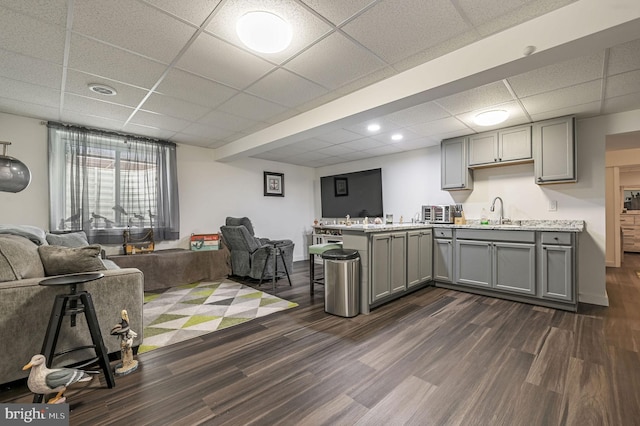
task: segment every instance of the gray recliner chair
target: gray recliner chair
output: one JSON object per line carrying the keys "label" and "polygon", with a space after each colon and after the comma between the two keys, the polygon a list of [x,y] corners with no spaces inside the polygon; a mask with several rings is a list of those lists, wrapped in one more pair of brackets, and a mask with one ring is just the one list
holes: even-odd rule
{"label": "gray recliner chair", "polygon": [[250,220],[246,217],[240,218],[227,217],[225,226],[220,227],[225,245],[230,249],[232,270],[233,275],[241,277],[248,277],[259,280],[272,280],[274,271],[273,264],[273,248],[279,249],[281,255],[277,257],[277,278],[283,277],[292,270],[294,243],[290,240],[272,240],[265,238],[258,238],[254,236],[254,230]]}

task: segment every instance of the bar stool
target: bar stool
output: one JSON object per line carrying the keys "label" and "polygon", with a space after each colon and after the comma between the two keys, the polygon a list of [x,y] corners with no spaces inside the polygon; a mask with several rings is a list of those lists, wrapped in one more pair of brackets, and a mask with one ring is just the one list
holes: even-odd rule
{"label": "bar stool", "polygon": [[342,243],[326,243],[322,244],[309,245],[309,264],[310,286],[310,294],[313,295],[314,293],[314,284],[324,285],[324,276],[317,280],[315,277],[315,269],[314,256],[317,255],[321,256],[325,251],[333,249],[338,249],[342,248]]}
{"label": "bar stool", "polygon": [[[104,373],[108,388],[112,388],[116,385],[110,366],[107,351],[103,341],[91,295],[86,291],[77,291],[77,285],[83,283],[100,279],[105,275],[101,273],[81,273],[50,278],[42,281],[38,285],[47,286],[59,286],[70,285],[70,294],[61,294],[56,296],[42,348],[42,354],[46,357],[47,367],[51,368],[54,358],[72,352],[85,349],[95,349],[96,357],[74,367],[79,368],[98,362]],[[70,326],[75,327],[77,314],[84,314],[92,340],[93,344],[69,349],[56,353],[55,350],[64,316],[70,316]],[[36,394],[33,399],[33,403],[41,403],[44,395]]]}
{"label": "bar stool", "polygon": [[[289,282],[289,285],[292,286],[289,274],[288,268],[287,268],[283,253],[280,245],[274,244],[271,248],[271,254],[273,261],[272,289],[275,295],[276,289],[276,282],[279,277],[278,274],[278,265],[277,258],[280,257],[281,258],[281,262],[284,268],[286,276]],[[262,285],[265,274],[267,267],[267,262],[265,262],[259,282],[258,286]]]}

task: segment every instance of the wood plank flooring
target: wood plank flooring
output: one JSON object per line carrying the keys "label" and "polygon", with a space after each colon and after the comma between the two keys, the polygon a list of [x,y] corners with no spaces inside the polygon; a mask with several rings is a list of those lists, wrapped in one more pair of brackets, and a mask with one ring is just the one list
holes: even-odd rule
{"label": "wood plank flooring", "polygon": [[[419,291],[350,320],[323,313],[323,289],[318,285],[315,297],[309,297],[307,262],[296,262],[292,276],[293,288],[280,281],[277,295],[299,303],[299,307],[138,356],[141,365],[136,373],[117,378],[117,387],[107,390],[101,377],[86,386],[75,386],[67,392],[72,425],[141,424],[280,425],[635,425],[640,423],[640,277],[640,255],[626,254],[623,268],[607,270],[607,286],[611,307],[582,305],[577,314],[431,287]],[[31,402],[31,396],[23,383],[0,392],[1,402]]]}

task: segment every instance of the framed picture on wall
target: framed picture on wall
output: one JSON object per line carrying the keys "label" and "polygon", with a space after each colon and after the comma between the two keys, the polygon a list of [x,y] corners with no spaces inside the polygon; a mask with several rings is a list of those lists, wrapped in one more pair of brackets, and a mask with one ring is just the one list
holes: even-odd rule
{"label": "framed picture on wall", "polygon": [[270,172],[264,171],[264,196],[277,196],[284,197],[284,173],[278,173]]}
{"label": "framed picture on wall", "polygon": [[334,180],[335,190],[335,195],[336,197],[341,196],[348,196],[348,179],[346,178],[340,178],[336,177]]}

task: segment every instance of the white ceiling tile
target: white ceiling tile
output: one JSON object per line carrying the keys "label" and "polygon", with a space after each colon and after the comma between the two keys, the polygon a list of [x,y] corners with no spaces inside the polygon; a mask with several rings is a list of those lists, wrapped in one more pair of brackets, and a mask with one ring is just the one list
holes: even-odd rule
{"label": "white ceiling tile", "polygon": [[212,108],[216,107],[239,92],[237,90],[212,81],[178,69],[172,69],[161,82],[156,91],[162,94],[190,101],[194,103]]}
{"label": "white ceiling tile", "polygon": [[263,121],[268,118],[283,112],[286,108],[248,94],[241,93],[227,101],[220,106],[219,109],[224,112],[258,121]]}
{"label": "white ceiling tile", "polygon": [[629,94],[613,98],[606,99],[604,103],[603,114],[610,114],[627,111],[633,110],[640,109],[640,94],[636,93],[634,94]]}
{"label": "white ceiling tile", "polygon": [[392,145],[386,145],[366,150],[366,152],[372,155],[373,156],[377,156],[388,155],[400,152],[402,151],[402,149],[396,146]]}
{"label": "white ceiling tile", "polygon": [[401,72],[413,68],[422,64],[471,44],[481,39],[477,32],[471,29],[468,30],[436,45],[420,51],[402,60],[393,63],[393,67],[397,72]]}
{"label": "white ceiling tile", "polygon": [[33,17],[46,22],[64,27],[66,25],[68,1],[66,0],[2,0],[2,7],[5,7],[19,13]]}
{"label": "white ceiling tile", "polygon": [[369,5],[375,3],[377,0],[351,0],[347,1],[341,0],[302,0],[306,4],[335,25],[339,25],[359,12]]}
{"label": "white ceiling tile", "polygon": [[59,108],[55,107],[51,107],[39,104],[33,104],[22,101],[0,97],[0,111],[11,114],[40,119],[58,121],[60,120],[59,112]]}
{"label": "white ceiling tile", "polygon": [[203,32],[193,43],[178,62],[177,67],[197,74],[234,88],[242,89],[248,86],[254,81],[273,69],[273,65],[234,46]]}
{"label": "white ceiling tile", "polygon": [[455,115],[463,113],[482,109],[513,100],[513,98],[503,81],[499,81],[482,86],[439,99],[435,101],[441,107]]}
{"label": "white ceiling tile", "polygon": [[182,131],[192,123],[185,120],[160,114],[156,114],[149,112],[140,110],[135,113],[129,124],[146,126],[174,133]]}
{"label": "white ceiling tile", "polygon": [[12,52],[6,50],[0,49],[0,76],[6,77],[11,79],[48,87],[59,90],[61,86],[62,72],[62,66],[57,64]]}
{"label": "white ceiling tile", "polygon": [[353,132],[343,129],[337,129],[327,133],[318,135],[315,138],[335,144],[356,140],[362,138],[362,136]]}
{"label": "white ceiling tile", "polygon": [[46,106],[47,107],[59,107],[60,97],[60,92],[61,91],[45,87],[0,77],[0,98],[7,98],[21,101],[33,104]]}
{"label": "white ceiling tile", "polygon": [[475,26],[481,25],[496,19],[496,18],[506,14],[512,10],[517,9],[525,4],[528,0],[457,0],[457,3],[467,19]]}
{"label": "white ceiling tile", "polygon": [[371,138],[360,138],[362,139],[355,140],[341,144],[342,146],[358,151],[362,151],[380,147],[384,146],[385,144],[381,142]]}
{"label": "white ceiling tile", "polygon": [[319,150],[334,145],[334,143],[324,141],[320,139],[316,138],[310,138],[312,139],[307,139],[297,143],[293,146],[301,148],[305,150]]}
{"label": "white ceiling tile", "polygon": [[127,0],[112,0],[108,1],[74,1],[74,9],[73,30],[78,33],[92,37],[165,63],[170,63],[176,56],[184,45],[196,31],[193,27],[140,2]]}
{"label": "white ceiling tile", "polygon": [[276,103],[292,108],[299,106],[311,100],[327,93],[326,89],[310,81],[300,77],[284,69],[277,69],[246,89],[247,92]]}
{"label": "white ceiling tile", "polygon": [[311,151],[310,149],[302,147],[296,144],[292,144],[285,146],[281,147],[272,149],[273,150],[267,151],[273,154],[277,154],[281,158],[287,158],[292,156],[306,153]]}
{"label": "white ceiling tile", "polygon": [[[65,92],[76,94],[81,96],[94,98],[100,100],[127,106],[134,108],[137,107],[148,91],[139,88],[114,81],[73,70],[68,70],[65,88]],[[88,86],[93,83],[97,83],[106,85],[114,88],[117,92],[115,96],[105,96],[91,91]]]}
{"label": "white ceiling tile", "polygon": [[179,143],[186,144],[192,146],[196,146],[203,147],[207,148],[216,143],[215,139],[211,137],[201,136],[183,133],[175,133],[169,140],[176,143],[181,144]]}
{"label": "white ceiling tile", "polygon": [[621,96],[631,93],[634,93],[640,97],[640,70],[632,71],[615,75],[607,79],[605,97],[609,98]]}
{"label": "white ceiling tile", "polygon": [[187,134],[193,136],[197,136],[202,138],[206,138],[212,141],[222,140],[234,134],[231,131],[211,126],[208,126],[197,123],[190,123],[185,129],[181,131],[181,134]]}
{"label": "white ceiling tile", "polygon": [[423,137],[422,138],[406,141],[402,141],[396,144],[395,145],[403,150],[414,150],[436,145],[439,145],[441,139],[435,139]]}
{"label": "white ceiling tile", "polygon": [[200,123],[234,131],[240,131],[256,124],[257,124],[257,121],[237,116],[220,111],[213,110],[197,121]]}
{"label": "white ceiling tile", "polygon": [[287,63],[285,67],[300,75],[304,76],[317,83],[328,88],[334,89],[342,86],[346,83],[369,74],[374,70],[384,67],[385,63],[358,46],[339,33],[335,33],[327,37]]}
{"label": "white ceiling tile", "polygon": [[179,99],[154,93],[153,93],[142,106],[143,110],[184,119],[190,121],[196,121],[210,111],[209,108]]}
{"label": "white ceiling tile", "polygon": [[71,46],[69,58],[69,67],[75,70],[140,87],[149,89],[155,84],[166,68],[164,65],[114,47],[74,34],[71,39]]}
{"label": "white ceiling tile", "polygon": [[61,120],[66,123],[101,129],[116,131],[120,131],[126,120],[114,120],[88,114],[66,110],[62,114]]}
{"label": "white ceiling tile", "polygon": [[76,95],[66,92],[64,100],[64,110],[81,114],[86,114],[94,116],[101,116],[113,120],[124,122],[131,114],[134,110],[133,108],[106,101],[83,96]]}
{"label": "white ceiling tile", "polygon": [[347,161],[354,161],[363,159],[368,158],[370,158],[372,155],[366,151],[355,151],[347,153],[341,155],[341,158]]}
{"label": "white ceiling tile", "polygon": [[64,52],[65,34],[65,28],[57,25],[50,24],[5,8],[0,7],[0,45],[3,49],[55,63],[62,64]]}
{"label": "white ceiling tile", "polygon": [[570,115],[576,115],[579,117],[592,117],[600,114],[601,102],[599,101],[596,101],[578,105],[572,105],[568,107],[552,110],[544,111],[540,113],[531,115],[533,121],[539,121]]}
{"label": "white ceiling tile", "polygon": [[192,23],[199,27],[220,2],[220,0],[193,0],[178,2],[174,0],[142,0],[146,3],[151,4],[171,14],[179,17]]}
{"label": "white ceiling tile", "polygon": [[443,110],[440,106],[433,102],[428,102],[423,104],[410,108],[385,116],[385,119],[396,124],[401,127],[408,127],[441,119],[452,116],[447,111]]}
{"label": "white ceiling tile", "polygon": [[460,121],[453,117],[449,117],[438,120],[409,127],[410,130],[422,136],[431,136],[460,131],[467,131],[471,130]]}
{"label": "white ceiling tile", "polygon": [[250,11],[261,10],[269,11],[287,21],[291,27],[294,36],[289,47],[281,52],[269,54],[254,52],[254,54],[274,62],[281,63],[295,53],[314,42],[333,28],[295,1],[291,0],[268,1],[262,0],[243,0],[241,1],[229,1],[223,4],[220,10],[213,18],[206,30],[211,33],[237,46],[248,49],[240,40],[236,32],[236,22],[241,16]]}
{"label": "white ceiling tile", "polygon": [[173,131],[165,130],[153,127],[154,126],[146,126],[133,123],[128,123],[123,129],[123,131],[133,134],[143,135],[150,138],[154,138],[162,140],[168,140],[176,133]]}
{"label": "white ceiling tile", "polygon": [[628,71],[640,69],[640,39],[633,41],[621,45],[612,47],[609,53],[609,59],[607,73],[609,75],[613,75],[626,72]]}
{"label": "white ceiling tile", "polygon": [[332,146],[320,149],[317,151],[323,154],[326,154],[330,156],[337,156],[339,157],[345,154],[350,153],[355,151],[357,151],[353,149],[345,146],[346,145],[334,145]]}
{"label": "white ceiling tile", "polygon": [[558,110],[571,107],[573,105],[580,105],[596,101],[600,99],[602,90],[602,82],[598,80],[566,88],[521,99],[524,106],[531,116],[540,114],[545,112]]}
{"label": "white ceiling tile", "polygon": [[546,92],[602,78],[604,58],[604,51],[597,54],[577,58],[552,65],[512,77],[507,79],[517,96],[524,97]]}
{"label": "white ceiling tile", "polygon": [[270,152],[272,151],[268,151],[263,153],[253,155],[250,157],[255,158],[267,160],[277,160],[281,158],[279,154],[275,153]]}
{"label": "white ceiling tile", "polygon": [[320,152],[315,151],[312,151],[308,152],[302,153],[291,157],[289,158],[294,159],[306,161],[314,161],[324,159],[330,157],[330,155],[320,153]]}
{"label": "white ceiling tile", "polygon": [[366,47],[389,63],[394,63],[418,52],[445,41],[468,30],[469,26],[458,13],[451,1],[447,0],[406,0],[401,2],[394,1],[380,2],[357,18],[344,26],[343,30],[356,39]]}

